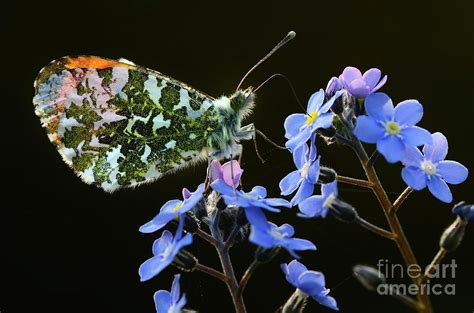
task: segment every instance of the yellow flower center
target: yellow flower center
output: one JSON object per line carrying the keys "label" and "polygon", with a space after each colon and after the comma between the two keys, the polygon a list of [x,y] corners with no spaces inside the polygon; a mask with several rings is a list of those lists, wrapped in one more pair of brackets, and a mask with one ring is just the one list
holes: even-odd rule
{"label": "yellow flower center", "polygon": [[182,206],[182,203],[180,203],[176,205],[172,210],[174,212],[178,211]]}
{"label": "yellow flower center", "polygon": [[400,128],[398,123],[392,121],[385,123],[385,129],[387,132],[388,133],[392,135],[398,135],[400,132]]}
{"label": "yellow flower center", "polygon": [[312,124],[317,118],[319,114],[319,112],[315,111],[313,112],[311,112],[307,118],[306,122],[306,126],[307,124],[308,126]]}

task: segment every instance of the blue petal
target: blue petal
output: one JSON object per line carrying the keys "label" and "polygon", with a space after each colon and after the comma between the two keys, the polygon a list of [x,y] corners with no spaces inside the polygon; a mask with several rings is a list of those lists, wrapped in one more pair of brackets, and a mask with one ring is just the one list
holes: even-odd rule
{"label": "blue petal", "polygon": [[316,158],[317,153],[316,140],[316,133],[313,133],[310,140],[310,146],[309,153],[307,157],[307,161],[313,162]]}
{"label": "blue petal", "polygon": [[218,179],[213,182],[210,185],[212,189],[216,191],[222,195],[234,195],[235,189],[228,185],[222,180],[220,179]]}
{"label": "blue petal", "polygon": [[151,233],[156,231],[164,227],[178,215],[178,213],[160,212],[153,220],[143,225],[138,230],[142,233]]}
{"label": "blue petal", "polygon": [[319,178],[320,172],[320,157],[318,157],[318,159],[312,164],[311,164],[309,168],[308,173],[307,181],[311,184],[316,184]]}
{"label": "blue petal", "polygon": [[416,100],[407,100],[401,102],[395,107],[394,112],[394,118],[397,123],[401,125],[412,126],[416,125],[421,119],[423,115],[423,108],[421,104]]}
{"label": "blue petal", "polygon": [[164,290],[158,290],[154,295],[154,300],[157,313],[168,313],[169,309],[171,305],[171,296],[169,292]]}
{"label": "blue petal", "polygon": [[296,166],[296,168],[301,169],[305,163],[306,161],[308,151],[308,147],[307,144],[304,144],[293,152],[293,159],[294,163]]}
{"label": "blue petal", "polygon": [[298,287],[298,279],[301,274],[307,270],[306,266],[296,260],[292,260],[287,266],[288,273],[285,275],[287,275],[287,279],[293,286]]}
{"label": "blue petal", "polygon": [[365,108],[368,115],[378,121],[385,121],[392,120],[394,113],[394,109],[392,101],[385,93],[377,92],[379,93],[374,93],[369,95],[365,100]]}
{"label": "blue petal", "polygon": [[255,227],[263,232],[269,231],[270,227],[270,226],[264,214],[260,208],[250,207],[244,210],[245,213],[248,221],[251,224]]}
{"label": "blue petal", "polygon": [[289,208],[292,207],[291,203],[288,201],[284,199],[278,198],[269,198],[265,199],[266,204],[267,204],[273,207],[274,206],[278,206],[285,207]]}
{"label": "blue petal", "polygon": [[405,146],[405,155],[403,159],[402,158],[402,163],[406,166],[420,167],[424,159],[424,157],[419,149],[415,147],[411,146]]}
{"label": "blue petal", "polygon": [[171,296],[173,303],[177,303],[179,301],[180,293],[180,286],[179,282],[180,278],[180,274],[175,274],[174,277],[174,279],[172,283],[171,292]]}
{"label": "blue petal", "polygon": [[154,255],[157,255],[161,253],[171,244],[173,240],[173,236],[170,231],[166,230],[162,233],[162,234],[160,238],[154,241],[152,248]]}
{"label": "blue petal", "polygon": [[325,296],[316,298],[315,300],[322,305],[323,305],[337,311],[339,310],[336,300],[333,297],[326,295]]}
{"label": "blue petal", "polygon": [[285,223],[275,229],[284,236],[288,237],[292,237],[293,236],[295,232],[293,226],[292,226],[289,224]]}
{"label": "blue petal", "polygon": [[293,137],[299,133],[300,132],[300,128],[304,125],[308,117],[304,114],[299,113],[297,114],[292,114],[286,118],[284,123],[285,133],[285,138],[289,139]]}
{"label": "blue petal", "polygon": [[306,180],[303,180],[298,190],[294,196],[291,200],[292,205],[296,205],[310,196],[311,196],[314,190],[314,184],[312,184]]}
{"label": "blue petal", "polygon": [[180,214],[184,213],[190,210],[202,199],[204,190],[205,188],[205,184],[201,183],[197,188],[195,192],[193,192],[191,196],[189,198],[185,199],[182,205],[182,207],[179,211]]}
{"label": "blue petal", "polygon": [[385,130],[382,125],[375,120],[371,117],[367,116],[360,116],[357,118],[356,125],[354,131],[354,135],[360,140],[367,143],[376,143],[379,139],[383,137]]}
{"label": "blue petal", "polygon": [[313,296],[314,295],[318,295],[322,293],[322,292],[326,290],[325,285],[325,278],[323,273],[314,271],[307,271],[302,273],[298,279],[299,288],[309,295]]}
{"label": "blue petal", "polygon": [[425,158],[434,162],[438,162],[445,159],[446,156],[448,152],[448,143],[446,137],[441,133],[437,132],[437,133],[432,134],[433,143],[430,145],[425,145],[423,149],[423,152],[425,156]]}
{"label": "blue petal", "polygon": [[401,135],[404,142],[406,144],[413,146],[418,146],[426,144],[431,144],[432,142],[432,138],[430,132],[422,128],[415,126],[411,126],[413,127],[408,127],[401,130]]}
{"label": "blue petal", "polygon": [[249,193],[249,195],[250,195],[254,197],[261,198],[265,198],[267,196],[267,192],[265,188],[261,186],[256,186],[255,185]]}
{"label": "blue petal", "polygon": [[402,160],[405,154],[405,146],[400,138],[396,136],[392,135],[388,135],[377,142],[377,149],[385,158],[389,163],[394,163],[398,161]]}
{"label": "blue petal", "polygon": [[419,168],[409,166],[411,167],[404,167],[402,170],[401,174],[402,178],[406,184],[415,190],[421,190],[425,188],[426,186],[426,176],[424,172]]}
{"label": "blue petal", "polygon": [[459,184],[463,182],[467,179],[468,173],[468,169],[463,165],[458,162],[446,160],[447,161],[442,161],[437,164],[437,173],[442,176],[442,177],[447,183],[454,184]]}
{"label": "blue petal", "polygon": [[183,248],[188,245],[192,244],[193,240],[192,234],[191,233],[187,233],[184,237],[177,242],[176,243],[173,250],[175,253],[176,254]]}
{"label": "blue petal", "polygon": [[150,279],[157,275],[173,261],[168,258],[163,260],[162,260],[158,257],[152,257],[140,265],[139,269],[140,281],[145,281]]}
{"label": "blue petal", "polygon": [[315,250],[316,250],[316,246],[310,241],[305,239],[295,238],[287,238],[285,239],[284,240],[284,246],[289,249],[298,251]]}
{"label": "blue petal", "polygon": [[307,113],[310,114],[313,112],[318,112],[320,108],[323,103],[324,99],[324,93],[323,89],[318,90],[320,91],[314,93],[310,98],[308,102]]}
{"label": "blue petal", "polygon": [[321,113],[325,113],[329,111],[332,107],[336,99],[340,97],[344,92],[344,90],[339,90],[320,108],[319,112]]}
{"label": "blue petal", "polygon": [[323,196],[325,199],[331,195],[332,194],[336,195],[337,197],[338,193],[337,181],[334,181],[334,182],[326,184],[323,184],[321,188],[321,192]]}
{"label": "blue petal", "polygon": [[313,217],[322,216],[327,209],[323,208],[323,204],[325,199],[321,196],[311,196],[305,200],[300,203],[299,203],[298,207],[300,211],[304,214],[309,217]]}
{"label": "blue petal", "polygon": [[452,202],[452,195],[450,190],[446,182],[437,176],[432,176],[427,182],[428,187],[431,193],[437,198],[442,201],[446,203],[448,203]]}
{"label": "blue petal", "polygon": [[187,299],[186,301],[186,297],[184,293],[181,298],[175,306],[176,310],[176,312],[182,313],[182,308],[186,305]]}
{"label": "blue petal", "polygon": [[318,116],[315,121],[311,126],[312,131],[314,131],[320,128],[324,128],[325,129],[331,127],[334,117],[334,113],[330,112],[331,113],[325,113]]}
{"label": "blue petal", "polygon": [[294,151],[298,148],[300,147],[304,144],[310,139],[311,135],[311,131],[309,127],[304,127],[299,133],[286,142],[285,146],[291,150],[289,151]]}
{"label": "blue petal", "polygon": [[[164,212],[167,213],[173,212],[176,207],[177,206],[182,204],[182,201],[180,200],[171,200],[169,201],[167,201],[162,207],[161,206],[160,213]],[[160,214],[159,214],[154,218],[158,218]]]}
{"label": "blue petal", "polygon": [[251,232],[249,237],[249,241],[264,248],[270,248],[275,246],[275,239],[266,232],[263,231],[259,229],[252,225],[251,228]]}

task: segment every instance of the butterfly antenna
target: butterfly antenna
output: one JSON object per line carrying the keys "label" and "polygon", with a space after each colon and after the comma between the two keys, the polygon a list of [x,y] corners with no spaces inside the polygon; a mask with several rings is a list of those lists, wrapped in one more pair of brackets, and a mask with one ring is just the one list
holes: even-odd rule
{"label": "butterfly antenna", "polygon": [[277,74],[274,74],[268,78],[252,91],[255,92],[265,85],[271,80],[274,78],[279,77],[284,79],[287,83],[294,97],[294,98],[298,104],[303,110],[304,111],[306,111],[306,109],[302,104],[299,99],[297,95],[293,85],[287,76],[284,75],[280,73],[275,73]]}
{"label": "butterfly antenna", "polygon": [[245,74],[239,83],[236,89],[236,92],[240,88],[242,84],[251,72],[266,60],[279,49],[287,43],[297,35],[294,31],[290,31],[276,46],[259,61]]}

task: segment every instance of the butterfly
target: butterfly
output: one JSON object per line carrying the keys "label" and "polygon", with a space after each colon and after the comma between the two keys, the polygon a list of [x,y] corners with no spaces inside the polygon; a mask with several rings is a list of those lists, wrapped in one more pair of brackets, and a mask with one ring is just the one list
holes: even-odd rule
{"label": "butterfly", "polygon": [[108,192],[113,192],[122,187],[133,187],[154,181],[166,174],[210,158],[218,159],[233,158],[242,152],[240,141],[254,139],[255,129],[253,124],[242,126],[242,120],[251,113],[254,104],[255,94],[251,87],[244,90],[238,89],[230,96],[214,98],[160,72],[143,67],[124,59],[115,60],[93,56],[66,56],[52,62],[40,71],[34,83],[35,93],[33,100],[35,111],[47,133],[50,140],[56,147],[63,159],[85,183],[94,185]]}

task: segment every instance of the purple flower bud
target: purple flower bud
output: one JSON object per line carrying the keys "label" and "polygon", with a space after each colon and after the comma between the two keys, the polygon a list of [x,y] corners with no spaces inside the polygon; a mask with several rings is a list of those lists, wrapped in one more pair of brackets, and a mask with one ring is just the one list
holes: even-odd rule
{"label": "purple flower bud", "polygon": [[341,81],[336,77],[332,77],[328,83],[325,91],[327,97],[331,97],[338,91],[342,89],[343,89],[343,85]]}
{"label": "purple flower bud", "polygon": [[212,183],[218,179],[223,180],[226,184],[232,187],[237,187],[240,183],[240,179],[243,172],[238,161],[234,160],[227,162],[222,165],[217,160],[213,160],[209,167],[209,177]]}

